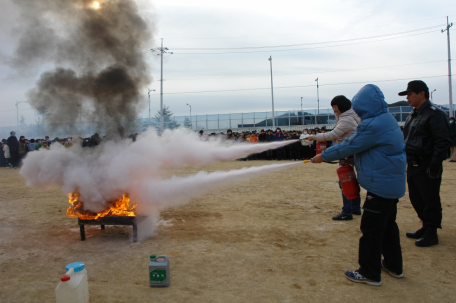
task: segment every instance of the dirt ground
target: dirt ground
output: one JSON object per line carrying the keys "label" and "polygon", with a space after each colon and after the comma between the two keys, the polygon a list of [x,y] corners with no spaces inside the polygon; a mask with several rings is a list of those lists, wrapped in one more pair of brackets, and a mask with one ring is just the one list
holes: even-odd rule
{"label": "dirt ground", "polygon": [[[0,302],[55,302],[55,289],[67,263],[84,261],[88,270],[90,302],[361,302],[456,302],[456,210],[454,195],[455,188],[456,164],[445,162],[441,192],[443,212],[443,230],[439,231],[439,245],[428,248],[415,247],[414,241],[405,237],[405,232],[417,230],[421,226],[408,198],[408,193],[400,200],[397,220],[400,229],[404,263],[404,278],[399,280],[382,273],[382,286],[376,287],[349,282],[344,276],[344,271],[358,268],[357,262],[360,216],[351,221],[339,222],[330,219],[340,211],[342,202],[335,171],[336,164],[303,164],[232,184],[194,200],[189,204],[163,212],[157,236],[139,243],[131,243],[131,227],[107,226],[104,231],[97,227],[86,227],[86,241],[81,242],[77,220],[64,215],[68,205],[67,199],[56,186],[47,191],[27,187],[18,170],[0,168]],[[169,256],[171,267],[171,286],[167,288],[149,288],[148,283],[149,254],[165,254]],[[262,161],[226,162],[201,168],[206,171],[227,170],[273,163]],[[193,174],[197,169],[185,168],[171,172],[177,175]]]}

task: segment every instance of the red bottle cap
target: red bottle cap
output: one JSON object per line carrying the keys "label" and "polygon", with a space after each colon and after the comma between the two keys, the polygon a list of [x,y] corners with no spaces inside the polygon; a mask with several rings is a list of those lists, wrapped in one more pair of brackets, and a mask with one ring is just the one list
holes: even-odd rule
{"label": "red bottle cap", "polygon": [[61,277],[61,281],[64,282],[69,281],[70,280],[70,276],[69,275],[65,275]]}

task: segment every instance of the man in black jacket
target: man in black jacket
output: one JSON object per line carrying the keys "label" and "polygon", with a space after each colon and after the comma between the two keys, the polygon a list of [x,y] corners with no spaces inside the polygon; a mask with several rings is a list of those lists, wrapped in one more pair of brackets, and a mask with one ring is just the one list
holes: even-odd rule
{"label": "man in black jacket", "polygon": [[[258,137],[258,142],[262,143],[266,143],[266,134],[264,129],[261,129],[260,133]],[[262,160],[267,160],[267,151],[265,151],[259,154],[259,158]]]}
{"label": "man in black jacket", "polygon": [[10,160],[13,167],[13,168],[17,168],[20,156],[19,155],[19,143],[17,138],[16,137],[16,133],[13,131],[11,131],[10,134],[11,135],[7,140],[7,144],[9,148],[10,154],[11,159]]}
{"label": "man in black jacket", "polygon": [[[265,138],[265,142],[272,142],[274,141],[274,137],[271,129],[268,129]],[[272,160],[274,156],[274,150],[267,150],[266,152],[266,156],[267,160]]]}
{"label": "man in black jacket", "polygon": [[429,91],[427,85],[422,81],[416,80],[408,83],[407,90],[398,94],[402,96],[407,95],[407,101],[414,109],[407,118],[404,126],[405,148],[407,155],[407,180],[410,200],[418,216],[423,221],[423,226],[415,232],[408,232],[406,236],[413,239],[419,239],[414,243],[422,248],[438,244],[437,228],[441,228],[442,214],[441,202],[439,193],[443,168],[441,161],[445,160],[450,142],[450,127],[447,116],[444,112],[429,101]]}

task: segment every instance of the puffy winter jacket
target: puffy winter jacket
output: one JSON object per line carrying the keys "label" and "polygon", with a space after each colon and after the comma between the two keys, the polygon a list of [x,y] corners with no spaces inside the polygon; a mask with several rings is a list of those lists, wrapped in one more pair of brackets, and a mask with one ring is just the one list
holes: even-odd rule
{"label": "puffy winter jacket", "polygon": [[324,133],[320,133],[315,136],[315,141],[336,141],[333,143],[341,143],[351,135],[359,124],[361,120],[353,109],[349,109],[340,115],[336,115],[336,127],[330,132]]}
{"label": "puffy winter jacket", "polygon": [[362,120],[352,135],[341,143],[327,149],[322,154],[323,160],[330,161],[344,158],[350,155],[354,155],[358,181],[363,188],[370,192],[384,198],[391,199],[400,198],[404,196],[406,188],[406,163],[405,144],[403,135],[397,122],[394,118],[388,111],[388,106],[384,99],[384,95],[378,87],[369,83],[361,89],[352,99],[353,109]]}
{"label": "puffy winter jacket", "polygon": [[[273,134],[274,138],[274,141],[282,141],[284,140],[284,136],[282,132],[278,133],[277,132]],[[278,149],[283,149],[283,147],[279,147]]]}

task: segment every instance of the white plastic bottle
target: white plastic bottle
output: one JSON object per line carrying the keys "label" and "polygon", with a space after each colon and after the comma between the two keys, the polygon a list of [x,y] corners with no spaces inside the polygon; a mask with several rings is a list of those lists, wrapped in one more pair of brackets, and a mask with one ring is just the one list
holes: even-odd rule
{"label": "white plastic bottle", "polygon": [[85,264],[82,262],[73,263],[69,264],[64,268],[68,271],[61,279],[61,281],[56,288],[56,295],[57,303],[88,303],[89,301],[88,283],[87,272],[84,267]]}

